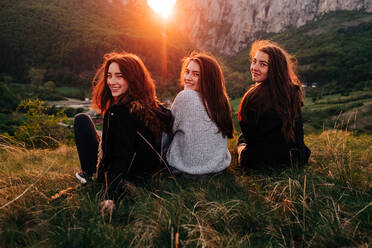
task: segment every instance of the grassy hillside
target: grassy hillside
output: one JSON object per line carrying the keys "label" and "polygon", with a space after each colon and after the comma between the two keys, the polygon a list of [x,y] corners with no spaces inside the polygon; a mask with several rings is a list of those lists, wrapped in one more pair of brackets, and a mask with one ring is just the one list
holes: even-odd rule
{"label": "grassy hillside", "polygon": [[234,157],[232,167],[225,173],[200,182],[196,182],[181,176],[174,178],[164,175],[158,175],[149,183],[142,185],[126,184],[126,197],[116,208],[111,218],[100,218],[98,205],[99,201],[97,185],[80,186],[74,176],[79,164],[75,148],[63,145],[56,150],[26,150],[3,139],[1,143],[0,160],[0,246],[5,247],[222,247],[367,247],[372,244],[372,184],[372,156],[371,152],[372,136],[364,135],[355,136],[351,133],[338,131],[328,131],[318,135],[306,136],[306,142],[312,151],[309,165],[302,169],[289,169],[282,171],[251,172],[244,174],[237,168],[233,142],[231,141],[231,150]]}
{"label": "grassy hillside", "polygon": [[[368,13],[353,11],[339,11],[329,13],[317,20],[301,27],[277,34],[268,34],[263,32],[257,35],[263,39],[269,39],[278,43],[297,58],[299,66],[299,74],[303,81],[308,84],[316,83],[320,86],[330,84],[330,86],[325,88],[324,94],[330,93],[335,94],[355,90],[362,90],[367,87],[372,88],[372,14]],[[231,58],[227,59],[228,65],[232,67],[232,71],[239,71],[242,75],[249,70],[249,47]],[[249,82],[249,78],[247,78],[247,85]]]}
{"label": "grassy hillside", "polygon": [[306,131],[310,132],[316,130],[321,130],[324,128],[336,127],[345,129],[372,132],[372,91],[354,91],[347,96],[343,96],[340,94],[334,94],[321,97],[321,99],[315,99],[309,97],[305,98],[305,105],[303,109],[304,120],[305,122]]}
{"label": "grassy hillside", "polygon": [[[364,132],[372,132],[372,90],[366,91],[356,91],[350,92],[348,96],[343,96],[340,94],[335,94],[327,95],[316,98],[308,96],[305,96],[305,101],[303,110],[304,128],[306,134],[314,132],[322,132],[324,129],[335,128],[346,130],[356,130]],[[236,98],[230,102],[233,109],[234,124],[237,130],[240,131],[240,129],[237,118],[237,115],[241,98]]]}

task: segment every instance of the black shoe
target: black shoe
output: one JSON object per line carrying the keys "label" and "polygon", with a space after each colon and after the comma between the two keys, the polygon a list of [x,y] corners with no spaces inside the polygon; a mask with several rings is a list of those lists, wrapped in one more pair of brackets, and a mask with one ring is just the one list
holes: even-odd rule
{"label": "black shoe", "polygon": [[92,181],[92,175],[90,175],[84,172],[77,172],[75,175],[77,179],[82,183],[80,184],[85,184]]}

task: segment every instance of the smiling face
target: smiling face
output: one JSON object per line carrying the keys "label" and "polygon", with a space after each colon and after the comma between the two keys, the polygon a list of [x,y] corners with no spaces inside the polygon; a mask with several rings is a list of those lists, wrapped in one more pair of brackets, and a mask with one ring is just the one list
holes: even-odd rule
{"label": "smiling face", "polygon": [[269,64],[269,55],[263,52],[259,51],[257,51],[251,63],[250,70],[251,70],[252,80],[255,82],[262,82],[266,80],[268,76]]}
{"label": "smiling face", "polygon": [[198,63],[192,60],[191,60],[185,70],[184,77],[184,87],[185,89],[189,89],[197,91],[199,87],[200,77],[200,67]]}
{"label": "smiling face", "polygon": [[114,62],[112,62],[109,66],[108,72],[107,75],[107,85],[109,86],[111,93],[115,100],[118,96],[119,96],[125,93],[128,89],[128,83],[126,79],[123,76],[120,70],[118,63]]}

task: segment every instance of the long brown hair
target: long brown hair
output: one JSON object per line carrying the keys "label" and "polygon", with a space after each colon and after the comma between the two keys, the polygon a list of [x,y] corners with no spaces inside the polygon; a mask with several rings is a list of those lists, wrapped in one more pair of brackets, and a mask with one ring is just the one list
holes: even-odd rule
{"label": "long brown hair", "polygon": [[107,77],[108,69],[111,63],[116,62],[119,66],[120,71],[128,83],[128,91],[118,98],[118,103],[128,98],[134,101],[137,101],[144,106],[150,108],[157,107],[157,102],[154,83],[149,72],[140,58],[134,54],[128,53],[127,52],[117,53],[114,52],[103,55],[104,62],[97,71],[92,81],[93,89],[92,105],[94,109],[98,109],[103,113],[114,103],[114,99],[108,86],[107,81]]}
{"label": "long brown hair", "polygon": [[301,90],[301,83],[298,78],[296,70],[297,62],[294,58],[278,45],[272,41],[266,40],[261,40],[253,42],[250,52],[250,57],[252,61],[257,51],[265,52],[269,56],[268,75],[267,79],[259,83],[252,86],[245,94],[240,104],[238,116],[240,121],[247,121],[246,110],[251,109],[257,113],[257,117],[270,108],[273,108],[281,120],[282,122],[282,133],[287,142],[295,140],[294,130],[295,122],[299,115],[303,101],[303,96]]}
{"label": "long brown hair", "polygon": [[217,61],[213,56],[200,52],[192,52],[189,57],[184,58],[180,77],[181,83],[184,84],[184,75],[187,67],[191,60],[199,64],[200,68],[200,73],[199,86],[198,90],[201,96],[203,104],[206,110],[208,115],[218,128],[219,132],[221,132],[224,137],[233,138],[234,129],[232,119],[232,112],[225,86],[225,82],[221,68]]}

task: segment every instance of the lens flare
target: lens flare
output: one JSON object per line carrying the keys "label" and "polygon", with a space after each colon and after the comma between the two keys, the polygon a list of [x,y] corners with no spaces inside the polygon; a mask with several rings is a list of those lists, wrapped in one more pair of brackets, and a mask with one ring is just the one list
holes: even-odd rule
{"label": "lens flare", "polygon": [[164,18],[168,18],[172,11],[172,9],[176,1],[177,0],[147,0],[148,5],[157,13],[160,15]]}

